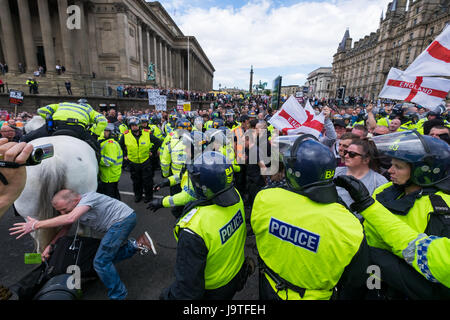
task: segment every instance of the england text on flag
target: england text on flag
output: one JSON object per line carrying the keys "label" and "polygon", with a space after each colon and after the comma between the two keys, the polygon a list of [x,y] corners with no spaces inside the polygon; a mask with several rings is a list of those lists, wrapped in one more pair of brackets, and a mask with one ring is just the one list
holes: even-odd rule
{"label": "england text on flag", "polygon": [[450,89],[450,80],[442,78],[437,78],[427,77],[408,75],[399,69],[391,68],[384,86],[379,96],[379,97],[384,98],[416,103],[425,107],[426,108],[431,109],[441,104],[447,95]]}
{"label": "england text on flag", "polygon": [[417,76],[450,76],[450,26],[447,26],[439,36],[428,46],[426,50],[419,55],[405,71],[405,74]]}
{"label": "england text on flag", "polygon": [[283,105],[282,107],[269,121],[273,126],[281,131],[285,134],[289,134],[289,135],[301,133],[308,133],[318,137],[323,129],[324,121],[324,116],[321,114],[316,116],[312,107],[304,109],[298,102],[294,96],[291,96]]}

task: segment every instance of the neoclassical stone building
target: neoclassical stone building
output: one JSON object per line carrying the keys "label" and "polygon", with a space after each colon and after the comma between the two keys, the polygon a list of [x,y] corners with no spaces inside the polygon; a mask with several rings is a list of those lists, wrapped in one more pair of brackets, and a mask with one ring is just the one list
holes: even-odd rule
{"label": "neoclassical stone building", "polygon": [[314,95],[317,99],[328,98],[330,94],[331,81],[332,77],[332,67],[319,67],[313,71],[308,74],[307,81],[307,85],[310,89],[308,96],[313,97]]}
{"label": "neoclassical stone building", "polygon": [[[55,73],[57,64],[66,66],[66,73],[77,79],[92,77],[94,72],[96,78],[127,83],[146,83],[148,66],[152,62],[156,67],[156,86],[207,91],[212,90],[215,69],[195,38],[191,36],[185,36],[159,2],[146,2],[142,0],[0,0],[0,61],[7,63],[11,74],[17,73],[19,61],[25,66],[27,74],[31,74],[40,66],[46,66],[48,75]],[[67,13],[67,8],[75,4],[80,10],[80,29],[70,29],[67,25],[68,20],[72,21],[76,11]]]}
{"label": "neoclassical stone building", "polygon": [[388,73],[391,67],[405,70],[414,60],[441,32],[450,21],[450,0],[409,0],[394,0],[388,4],[386,14],[381,16],[379,27],[376,31],[355,42],[352,47],[352,40],[348,28],[333,58],[332,69],[333,77],[331,87],[331,97],[336,99],[338,88],[345,87],[345,96],[356,97],[361,97],[367,100],[376,100],[385,82]]}

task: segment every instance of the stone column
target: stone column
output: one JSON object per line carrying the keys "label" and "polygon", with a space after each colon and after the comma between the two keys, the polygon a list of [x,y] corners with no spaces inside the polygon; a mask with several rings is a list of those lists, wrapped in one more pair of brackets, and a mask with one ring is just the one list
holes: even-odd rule
{"label": "stone column", "polygon": [[67,10],[67,0],[58,0],[58,7],[60,24],[61,34],[62,45],[64,53],[64,65],[66,69],[66,72],[73,73],[75,72],[73,52],[71,37],[71,33],[67,26],[67,21],[68,17]]}
{"label": "stone column", "polygon": [[116,3],[115,6],[117,11],[118,27],[117,33],[118,41],[118,50],[120,58],[120,77],[123,79],[129,79],[129,52],[127,44],[128,30],[128,18],[127,13],[128,9],[125,4],[120,3]]}
{"label": "stone column", "polygon": [[144,66],[143,47],[143,37],[142,26],[142,22],[138,21],[137,25],[138,27],[138,46],[139,44],[138,52],[139,58],[138,56],[139,62],[139,75],[138,80],[141,82],[145,81],[144,80]]}
{"label": "stone column", "polygon": [[8,67],[8,72],[18,72],[18,65],[17,46],[15,38],[16,33],[13,26],[12,20],[11,13],[8,0],[0,0],[0,21],[2,29],[2,35],[4,47],[3,48],[3,52],[5,56]]}
{"label": "stone column", "polygon": [[53,74],[56,73],[56,61],[54,48],[53,41],[53,37],[51,25],[51,21],[48,4],[48,0],[37,0],[39,13],[39,17],[44,48],[45,59],[47,71],[47,73]]}
{"label": "stone column", "polygon": [[[86,20],[85,15],[84,4],[84,0],[76,0],[74,4],[80,7],[81,17],[81,29],[76,31],[76,38],[77,44],[79,48],[79,56],[77,57],[78,69],[79,70],[81,69],[81,73],[85,75],[90,75],[89,57],[88,36],[87,38],[88,33],[88,29]],[[81,68],[80,67],[81,64]]]}
{"label": "stone column", "polygon": [[164,47],[164,56],[165,60],[164,61],[165,67],[165,71],[166,87],[170,87],[170,79],[168,63],[168,55],[169,51],[168,48],[168,44],[166,43]]}
{"label": "stone column", "polygon": [[31,19],[29,7],[28,0],[18,0],[18,8],[20,17],[21,29],[24,47],[25,57],[27,69],[28,72],[34,72],[38,67],[36,52],[33,38],[32,33]]}
{"label": "stone column", "polygon": [[151,35],[149,30],[147,26],[146,32],[147,42],[147,53],[148,59],[147,57],[148,63],[147,67],[146,65],[147,69],[149,64],[150,66],[150,63],[155,63],[152,61],[151,54],[151,49],[152,51],[151,42]]}
{"label": "stone column", "polygon": [[164,89],[165,87],[165,79],[163,70],[163,39],[160,39],[159,44],[159,58],[160,74],[160,84]]}
{"label": "stone column", "polygon": [[157,85],[160,87],[162,87],[161,78],[161,73],[160,54],[160,47],[159,36],[155,35],[154,40],[155,62],[155,66]]}
{"label": "stone column", "polygon": [[95,72],[98,76],[102,74],[103,70],[100,70],[100,67],[98,54],[97,39],[95,20],[96,20],[95,11],[95,4],[91,2],[87,5],[89,34],[89,48],[90,60],[89,58],[90,64],[90,71]]}
{"label": "stone column", "polygon": [[169,48],[168,65],[169,65],[168,70],[169,68],[169,85],[170,87],[174,87],[173,74],[172,58],[173,52],[171,48]]}

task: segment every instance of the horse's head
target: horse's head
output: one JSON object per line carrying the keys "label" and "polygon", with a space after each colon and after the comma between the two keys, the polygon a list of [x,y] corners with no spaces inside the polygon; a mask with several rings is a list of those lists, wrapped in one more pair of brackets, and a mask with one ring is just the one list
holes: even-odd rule
{"label": "horse's head", "polygon": [[39,128],[45,124],[45,120],[40,116],[34,116],[31,120],[27,122],[24,128],[25,132],[28,133]]}

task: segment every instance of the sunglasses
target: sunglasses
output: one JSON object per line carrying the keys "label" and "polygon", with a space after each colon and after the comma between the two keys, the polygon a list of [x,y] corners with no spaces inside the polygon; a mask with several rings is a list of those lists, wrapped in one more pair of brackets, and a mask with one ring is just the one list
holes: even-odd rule
{"label": "sunglasses", "polygon": [[364,156],[360,154],[352,151],[348,151],[346,149],[343,153],[345,157],[348,154],[350,158],[356,158],[354,157],[359,156],[363,157]]}

